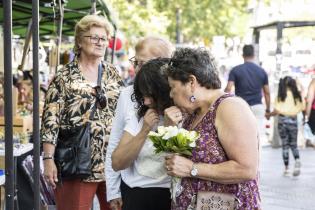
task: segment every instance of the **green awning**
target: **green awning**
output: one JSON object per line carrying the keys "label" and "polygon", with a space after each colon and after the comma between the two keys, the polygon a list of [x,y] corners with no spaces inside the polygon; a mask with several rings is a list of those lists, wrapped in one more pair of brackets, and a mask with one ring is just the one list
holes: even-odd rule
{"label": "green awning", "polygon": [[[90,14],[91,8],[91,0],[62,0],[64,8],[63,35],[73,35],[74,31],[74,27],[77,21],[85,15]],[[39,25],[39,30],[40,36],[51,35],[56,35],[58,26],[59,8],[58,4],[59,0],[39,0],[39,11],[41,18]],[[12,7],[12,24],[13,34],[23,37],[26,35],[29,22],[32,16],[32,0],[13,0]],[[114,25],[110,18],[110,14],[104,0],[96,0],[96,10],[100,12],[99,15],[107,16],[110,22]],[[0,0],[0,23],[3,24],[3,2],[4,0]]]}

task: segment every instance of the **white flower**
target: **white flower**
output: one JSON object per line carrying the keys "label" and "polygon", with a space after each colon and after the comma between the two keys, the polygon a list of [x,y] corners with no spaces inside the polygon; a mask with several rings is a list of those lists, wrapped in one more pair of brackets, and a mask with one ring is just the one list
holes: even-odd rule
{"label": "white flower", "polygon": [[185,130],[187,129],[180,128],[179,131],[179,133],[181,133],[185,136],[189,134],[189,131]]}
{"label": "white flower", "polygon": [[193,148],[196,147],[196,143],[197,142],[193,141],[188,145]]}
{"label": "white flower", "polygon": [[150,131],[148,134],[148,136],[162,136],[160,134],[153,131]]}
{"label": "white flower", "polygon": [[157,130],[158,132],[161,136],[165,134],[167,132],[166,127],[162,126],[158,126]]}
{"label": "white flower", "polygon": [[162,139],[167,140],[173,137],[177,136],[177,135],[179,131],[177,127],[175,126],[168,126],[170,127],[166,127],[166,132],[163,136]]}
{"label": "white flower", "polygon": [[186,136],[188,139],[194,141],[199,138],[199,134],[195,131],[192,131],[188,132],[188,134]]}

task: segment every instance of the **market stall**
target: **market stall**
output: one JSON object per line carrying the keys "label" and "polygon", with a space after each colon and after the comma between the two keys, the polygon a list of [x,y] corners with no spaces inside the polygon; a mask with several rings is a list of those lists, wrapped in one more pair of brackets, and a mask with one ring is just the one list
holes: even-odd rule
{"label": "market stall", "polygon": [[30,202],[34,205],[30,209],[40,210],[40,204],[45,205],[47,203],[40,193],[40,146],[39,135],[40,109],[49,79],[55,72],[58,67],[70,57],[71,53],[66,54],[67,48],[62,48],[63,43],[72,42],[71,38],[76,21],[88,14],[93,13],[106,16],[112,24],[115,32],[116,26],[111,19],[108,8],[103,0],[93,0],[89,1],[83,0],[14,0],[0,0],[0,20],[3,31],[0,29],[0,43],[3,44],[0,49],[0,142],[2,141],[2,149],[0,144],[0,155],[3,151],[2,169],[5,168],[5,184],[6,190],[5,198],[6,200],[5,205],[6,209],[18,209],[19,206],[23,206],[23,210],[27,210],[17,195],[16,186],[22,187],[15,175],[20,174],[17,158],[17,153],[21,156],[26,153],[19,153],[20,149],[30,145],[27,152],[33,153],[33,173],[29,171],[25,174],[33,179],[31,187],[35,197]]}

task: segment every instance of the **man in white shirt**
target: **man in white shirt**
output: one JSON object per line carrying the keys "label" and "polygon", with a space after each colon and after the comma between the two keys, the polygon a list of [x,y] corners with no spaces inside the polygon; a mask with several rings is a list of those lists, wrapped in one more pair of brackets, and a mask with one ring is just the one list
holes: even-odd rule
{"label": "man in white shirt", "polygon": [[[121,209],[122,203],[120,187],[121,183],[121,179],[128,183],[130,183],[127,178],[132,179],[132,171],[127,169],[115,172],[112,167],[112,162],[111,157],[113,152],[119,143],[121,137],[126,127],[128,122],[130,122],[131,116],[135,114],[135,107],[136,103],[131,100],[131,98],[133,91],[133,86],[129,86],[122,91],[117,104],[116,113],[113,123],[106,154],[106,165],[105,172],[106,176],[107,194],[107,198],[110,203],[112,210]],[[138,42],[135,48],[136,54],[132,61],[135,67],[136,71],[138,71],[144,63],[151,59],[159,57],[170,57],[173,50],[171,44],[167,41],[163,39],[156,37],[146,37]],[[135,184],[141,184],[141,180],[131,180]]]}

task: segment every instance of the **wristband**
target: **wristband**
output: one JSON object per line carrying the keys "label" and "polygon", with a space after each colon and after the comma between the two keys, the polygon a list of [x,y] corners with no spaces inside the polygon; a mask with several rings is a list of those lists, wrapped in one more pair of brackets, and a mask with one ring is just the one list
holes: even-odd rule
{"label": "wristband", "polygon": [[52,153],[46,153],[44,152],[43,156],[43,160],[51,159],[55,159],[54,158]]}
{"label": "wristband", "polygon": [[47,157],[43,157],[43,162],[45,160],[49,160],[49,159],[53,160],[53,157],[51,156]]}

